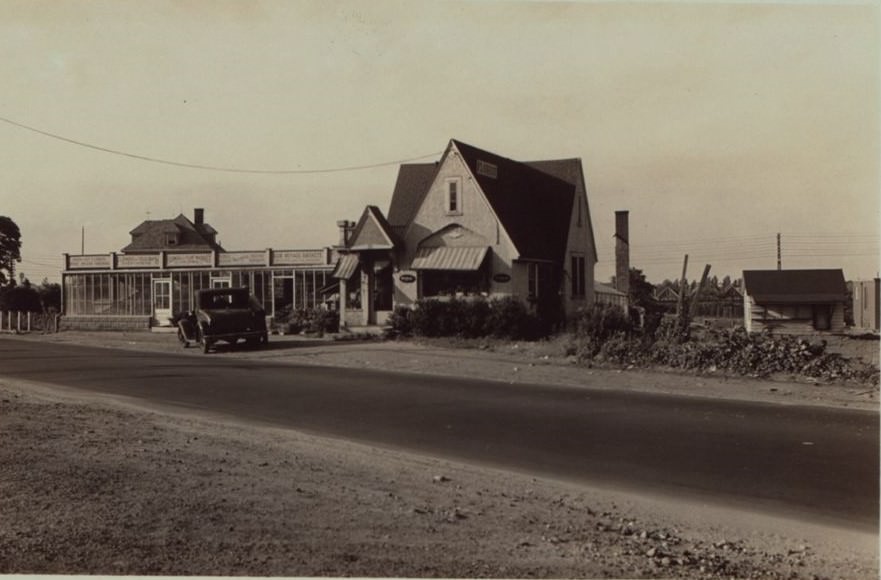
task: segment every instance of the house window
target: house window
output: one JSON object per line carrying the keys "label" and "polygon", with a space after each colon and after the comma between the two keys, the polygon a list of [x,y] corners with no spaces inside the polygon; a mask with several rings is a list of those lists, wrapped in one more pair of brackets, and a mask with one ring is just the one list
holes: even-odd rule
{"label": "house window", "polygon": [[528,298],[533,299],[537,299],[539,296],[539,268],[537,263],[527,263]]}
{"label": "house window", "polygon": [[571,258],[571,293],[573,298],[583,298],[585,295],[585,257],[573,255]]}
{"label": "house window", "polygon": [[461,180],[460,178],[454,178],[446,181],[446,208],[445,208],[447,215],[462,215],[462,203]]}
{"label": "house window", "polygon": [[494,164],[482,160],[478,160],[476,166],[476,171],[478,175],[481,175],[495,179],[497,179],[498,175],[498,167]]}
{"label": "house window", "polygon": [[173,246],[177,245],[177,240],[178,242],[177,235],[175,234],[167,234],[166,237],[166,245],[169,246]]}

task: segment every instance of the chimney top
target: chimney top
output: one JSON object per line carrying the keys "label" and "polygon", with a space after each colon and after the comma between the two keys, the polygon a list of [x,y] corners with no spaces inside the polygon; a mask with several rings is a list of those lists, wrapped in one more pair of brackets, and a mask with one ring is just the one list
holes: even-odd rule
{"label": "chimney top", "polygon": [[200,225],[204,223],[204,208],[194,208],[194,222],[196,225]]}

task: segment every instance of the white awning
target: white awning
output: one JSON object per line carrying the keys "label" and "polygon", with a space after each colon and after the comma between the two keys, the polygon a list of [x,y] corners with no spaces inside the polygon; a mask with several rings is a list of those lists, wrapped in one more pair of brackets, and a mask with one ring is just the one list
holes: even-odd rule
{"label": "white awning", "polygon": [[355,272],[359,264],[359,259],[357,254],[344,254],[339,258],[332,276],[334,278],[343,279],[348,280]]}
{"label": "white awning", "polygon": [[489,249],[487,246],[481,247],[445,247],[419,248],[411,264],[411,269],[418,270],[459,270],[471,271],[479,269]]}

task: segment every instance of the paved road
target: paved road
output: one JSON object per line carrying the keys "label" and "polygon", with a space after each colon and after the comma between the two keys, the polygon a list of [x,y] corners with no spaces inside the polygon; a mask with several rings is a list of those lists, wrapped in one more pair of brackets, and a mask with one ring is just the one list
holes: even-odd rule
{"label": "paved road", "polygon": [[58,384],[85,390],[141,398],[156,403],[208,410],[281,426],[573,480],[742,504],[773,512],[796,513],[804,517],[850,523],[861,529],[877,530],[879,501],[879,426],[878,413],[738,402],[534,385],[513,385],[493,382],[363,370],[290,365],[226,358],[221,354],[206,356],[173,355],[31,342],[0,338],[0,378],[17,378]]}

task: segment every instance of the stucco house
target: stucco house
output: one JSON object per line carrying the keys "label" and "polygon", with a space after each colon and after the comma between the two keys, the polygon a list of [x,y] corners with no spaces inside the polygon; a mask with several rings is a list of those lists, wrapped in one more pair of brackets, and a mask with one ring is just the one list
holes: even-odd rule
{"label": "stucco house", "polygon": [[843,332],[845,328],[844,312],[848,294],[842,269],[805,269],[801,270],[743,270],[744,323],[747,331],[769,330],[773,332],[792,334],[810,334],[820,332]]}
{"label": "stucco house", "polygon": [[578,308],[593,304],[594,281],[593,272],[597,258],[584,176],[580,158],[518,162],[452,139],[438,163],[403,164],[400,168],[387,215],[375,206],[367,206],[356,224],[339,222],[346,229],[345,244],[333,275],[339,281],[341,321],[348,326],[382,325],[396,306],[412,306],[421,298],[513,297],[525,301],[539,313],[554,317],[574,314]]}

